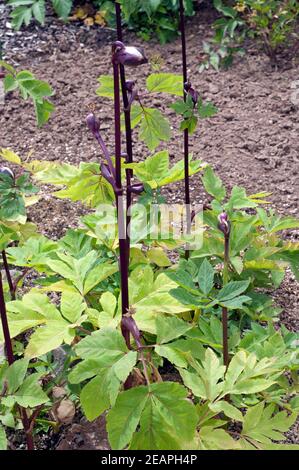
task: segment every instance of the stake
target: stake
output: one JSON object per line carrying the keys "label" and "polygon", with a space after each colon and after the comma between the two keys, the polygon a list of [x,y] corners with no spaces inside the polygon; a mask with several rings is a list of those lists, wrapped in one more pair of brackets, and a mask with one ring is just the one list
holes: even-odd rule
{"label": "stake", "polygon": [[[119,258],[121,281],[122,316],[128,312],[129,306],[128,275],[128,245],[126,237],[127,231],[125,222],[123,202],[123,192],[121,176],[121,130],[120,107],[119,69],[118,65],[113,59],[114,94],[114,110],[115,132],[115,161],[116,185],[119,191],[116,195],[117,210],[118,218],[119,244],[119,249],[120,253]],[[122,324],[122,332],[129,349],[130,347],[130,334],[128,329]]]}
{"label": "stake", "polygon": [[[12,345],[9,328],[7,317],[4,295],[1,269],[0,271],[0,307],[1,321],[4,339],[5,343],[5,347],[8,364],[11,365],[15,362]],[[28,450],[34,450],[34,443],[32,433],[30,430],[30,422],[27,415],[26,410],[22,407],[18,406],[19,411],[26,437],[27,447]]]}
{"label": "stake", "polygon": [[[190,233],[191,225],[190,195],[189,172],[189,134],[188,129],[184,129],[184,173],[185,195],[186,214],[187,228],[187,233]],[[186,47],[185,24],[184,9],[183,0],[179,0],[180,29],[181,35],[182,54],[183,76],[183,80],[184,102],[188,98],[185,90],[185,84],[188,80],[187,73],[187,60]],[[188,260],[190,252],[187,248],[185,254],[186,259]]]}

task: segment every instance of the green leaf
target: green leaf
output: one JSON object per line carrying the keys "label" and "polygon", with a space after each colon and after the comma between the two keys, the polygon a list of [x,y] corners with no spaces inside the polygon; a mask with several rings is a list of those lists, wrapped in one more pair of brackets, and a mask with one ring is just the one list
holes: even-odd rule
{"label": "green leaf", "polygon": [[22,163],[21,158],[15,153],[12,150],[8,149],[2,148],[0,152],[0,156],[7,161],[17,165],[21,165]]}
{"label": "green leaf", "polygon": [[204,171],[204,175],[202,178],[203,183],[205,188],[208,193],[215,197],[217,201],[221,202],[224,198],[226,195],[226,191],[220,178],[216,176],[216,175],[211,167],[207,166]]}
{"label": "green leaf", "polygon": [[13,394],[20,386],[23,382],[27,372],[29,361],[30,360],[24,359],[19,359],[9,366],[6,372],[5,377],[5,378],[7,382],[7,390],[9,394]]}
{"label": "green leaf", "polygon": [[44,25],[45,17],[45,0],[36,0],[32,7],[32,11],[33,15],[38,22],[43,25]]}
{"label": "green leaf", "polygon": [[235,407],[226,401],[222,400],[215,403],[210,404],[209,407],[211,410],[217,413],[224,412],[225,415],[233,420],[243,422],[243,416],[241,412]]}
{"label": "green leaf", "polygon": [[193,105],[191,109],[189,105],[189,104],[183,100],[177,100],[177,101],[171,104],[170,106],[177,114],[184,115],[185,113],[190,111],[190,108],[192,111]]}
{"label": "green leaf", "polygon": [[139,422],[148,397],[148,388],[143,386],[141,387],[136,387],[120,393],[112,410],[108,412],[107,421],[107,428],[109,439],[112,449],[116,449],[118,450],[122,449],[130,442]]}
{"label": "green leaf", "polygon": [[181,269],[176,270],[178,271],[167,271],[166,273],[169,278],[175,282],[181,287],[182,287],[192,294],[199,295],[198,289],[195,285],[192,278],[191,274],[187,272],[188,271]]}
{"label": "green leaf", "polygon": [[159,345],[155,347],[155,351],[158,355],[166,358],[170,362],[176,366],[182,368],[187,368],[188,366],[188,353],[185,352],[178,349],[170,343],[171,344],[163,345]]}
{"label": "green leaf", "polygon": [[16,402],[21,406],[26,408],[28,407],[33,408],[47,402],[49,400],[46,394],[38,383],[38,381],[41,375],[40,373],[33,373],[26,378],[18,390],[14,395]]}
{"label": "green leaf", "polygon": [[203,426],[200,430],[199,436],[202,450],[233,450],[240,449],[240,445],[238,441],[236,441],[223,429],[217,429],[212,426],[214,425],[206,425],[208,426]]}
{"label": "green leaf", "polygon": [[159,145],[161,141],[169,141],[171,132],[169,122],[162,114],[158,109],[143,108],[143,113],[144,113],[142,121],[140,123],[140,127],[139,136],[142,141],[144,141],[148,148],[152,151]]}
{"label": "green leaf", "polygon": [[147,256],[150,262],[155,264],[159,267],[167,267],[171,265],[171,261],[169,259],[167,255],[162,248],[157,247],[153,247],[147,252]]}
{"label": "green leaf", "polygon": [[248,355],[245,351],[240,351],[235,354],[231,361],[225,376],[225,382],[222,394],[223,397],[227,394],[237,394],[235,395],[257,393],[267,389],[272,386],[277,378],[276,372],[280,367],[276,364],[277,360],[274,358],[269,359],[265,358],[258,362],[256,357],[253,353]]}
{"label": "green leaf", "polygon": [[56,13],[60,18],[65,19],[69,16],[73,3],[73,1],[71,0],[52,0],[53,7]]}
{"label": "green leaf", "polygon": [[230,300],[238,296],[245,291],[248,287],[250,283],[250,280],[247,280],[243,281],[231,281],[220,290],[217,296],[217,300],[220,302],[224,302],[225,301]]}
{"label": "green leaf", "polygon": [[76,348],[76,353],[81,357],[85,359],[90,358],[99,358],[104,354],[106,358],[110,357],[114,362],[124,355],[123,354],[127,352],[127,348],[124,340],[120,332],[116,330],[108,328],[104,328],[94,332],[89,336],[80,341]]}
{"label": "green leaf", "polygon": [[42,100],[40,101],[35,101],[35,107],[37,122],[39,127],[43,126],[49,119],[51,115],[51,113],[55,110],[55,106],[52,103],[47,100]]}
{"label": "green leaf", "polygon": [[109,395],[106,388],[106,384],[102,376],[106,374],[103,370],[102,374],[98,375],[88,382],[83,388],[80,395],[80,402],[82,406],[84,412],[88,420],[92,421],[105,411],[110,405]]}
{"label": "green leaf", "polygon": [[[152,384],[148,387],[138,387],[121,393],[118,398],[114,407],[108,414],[107,421],[107,427],[110,443],[113,449],[122,449],[129,444],[132,439],[130,449],[180,449],[184,448],[184,444],[190,442],[194,437],[197,418],[194,412],[192,403],[187,400],[187,392],[180,384],[168,382]],[[133,435],[137,428],[140,420],[140,428],[133,437]]]}
{"label": "green leaf", "polygon": [[184,289],[179,287],[180,288],[172,289],[169,291],[170,295],[183,305],[191,307],[197,308],[202,305],[201,304],[201,298],[192,294]]}
{"label": "green leaf", "polygon": [[198,365],[197,370],[199,375],[182,370],[179,371],[186,386],[191,389],[195,396],[212,401],[220,394],[223,388],[223,383],[218,381],[221,379],[223,380],[225,371],[225,367],[221,365],[216,355],[209,347],[206,351],[204,360],[202,362],[202,366]]}
{"label": "green leaf", "polygon": [[232,190],[230,199],[228,201],[225,205],[225,208],[227,208],[227,210],[238,209],[249,208],[253,208],[257,207],[258,204],[251,199],[251,198],[246,195],[246,193],[245,189],[241,187],[235,186]]}
{"label": "green leaf", "polygon": [[158,316],[156,321],[157,325],[157,343],[161,344],[166,343],[185,334],[189,330],[193,327],[186,322],[174,316],[172,317]]}
{"label": "green leaf", "polygon": [[198,275],[198,280],[199,286],[202,292],[206,295],[208,295],[214,285],[214,270],[212,266],[207,259],[206,257],[203,262],[201,264]]}
{"label": "green leaf", "polygon": [[147,88],[149,92],[161,92],[168,93],[179,96],[183,96],[183,81],[182,76],[170,73],[153,73],[147,77],[146,84]]}
{"label": "green leaf", "polygon": [[7,448],[7,440],[5,430],[3,426],[1,424],[0,426],[0,451],[6,450]]}
{"label": "green leaf", "polygon": [[14,29],[19,30],[24,23],[27,27],[28,26],[32,18],[32,12],[31,8],[26,8],[26,6],[17,6],[12,12],[10,16],[11,16],[12,20],[12,25]]}
{"label": "green leaf", "polygon": [[66,292],[68,291],[62,293],[61,300],[61,312],[64,318],[65,318],[71,323],[75,323],[80,317],[86,308],[86,304],[84,300],[80,294],[76,292]]}
{"label": "green leaf", "polygon": [[14,90],[18,88],[18,83],[17,81],[12,74],[7,74],[4,78],[3,83],[4,87],[4,91],[7,93]]}
{"label": "green leaf", "polygon": [[101,263],[89,271],[86,277],[84,284],[84,289],[83,294],[85,295],[96,286],[101,282],[118,271],[118,264],[116,263],[112,264],[108,263]]}
{"label": "green leaf", "polygon": [[180,130],[183,130],[188,129],[189,134],[192,135],[196,129],[197,127],[198,120],[196,116],[194,115],[184,119],[181,123],[180,126]]}
{"label": "green leaf", "polygon": [[100,83],[100,87],[96,90],[96,94],[103,97],[112,98],[114,97],[114,84],[113,77],[109,75],[100,75],[99,79],[98,77],[98,82]]}
{"label": "green leaf", "polygon": [[[44,354],[59,347],[64,341],[68,335],[69,323],[62,319],[60,320],[55,320],[51,321],[48,325],[39,327],[35,332],[31,335],[29,343],[25,351],[25,356],[29,358],[34,358]],[[72,338],[66,342],[70,343]],[[74,338],[75,334],[72,335]]]}
{"label": "green leaf", "polygon": [[217,107],[211,102],[209,102],[203,103],[202,99],[200,98],[198,102],[198,113],[200,118],[202,119],[209,118],[215,115],[218,111]]}
{"label": "green leaf", "polygon": [[274,415],[275,408],[275,404],[271,404],[265,407],[265,403],[261,402],[253,407],[248,409],[244,419],[242,434],[242,436],[247,437],[254,440],[255,442],[267,444],[271,444],[273,440],[277,441],[285,439],[284,432],[288,431],[297,418],[297,413],[293,413],[288,416],[287,411],[281,411],[275,414]]}
{"label": "green leaf", "polygon": [[242,296],[234,297],[236,298],[220,301],[219,303],[223,306],[227,308],[232,310],[236,309],[240,309],[245,308],[243,304],[245,303],[249,303],[251,302],[251,298],[247,296],[243,295]]}

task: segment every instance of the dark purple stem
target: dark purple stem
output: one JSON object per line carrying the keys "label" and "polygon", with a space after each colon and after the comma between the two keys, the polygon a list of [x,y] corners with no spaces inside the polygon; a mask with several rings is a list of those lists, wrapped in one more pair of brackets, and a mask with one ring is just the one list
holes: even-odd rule
{"label": "dark purple stem", "polygon": [[[15,359],[14,358],[12,345],[9,328],[7,317],[4,295],[3,285],[2,278],[1,269],[0,271],[0,307],[1,321],[4,339],[7,359],[9,365],[13,364]],[[25,409],[19,406],[19,410],[25,433],[26,437],[27,447],[28,450],[34,450],[34,443],[32,434],[30,431],[30,423]]]}
{"label": "dark purple stem", "polygon": [[2,254],[3,266],[5,271],[8,284],[11,298],[11,300],[15,300],[16,298],[16,294],[15,289],[11,276],[8,264],[6,254],[4,249],[2,252]]}
{"label": "dark purple stem", "polygon": [[[229,359],[228,336],[228,311],[226,307],[223,307],[222,312],[222,318],[223,340],[223,362],[226,368],[228,367],[229,363]],[[230,233],[226,233],[228,234],[224,234],[224,241],[225,239],[224,248],[224,260],[223,281],[223,285],[227,284],[228,280],[229,255],[229,247]]]}
{"label": "dark purple stem", "polygon": [[108,150],[103,139],[102,138],[99,131],[96,131],[94,134],[100,146],[108,164],[108,165],[111,175],[115,176],[115,169],[112,162],[109,151]]}
{"label": "dark purple stem", "polygon": [[[126,237],[127,229],[126,231],[125,217],[123,203],[123,191],[116,195],[118,219],[119,243],[119,251],[120,253],[119,258],[121,282],[122,316],[128,312],[129,306],[128,272],[128,245]],[[115,132],[115,159],[116,181],[117,188],[122,188],[121,173],[121,126],[120,103],[119,72],[118,64],[113,61],[114,92],[114,110]],[[126,326],[122,324],[122,332],[129,349],[130,347],[130,333]]]}
{"label": "dark purple stem", "polygon": [[8,363],[9,365],[13,364],[14,360],[13,350],[12,345],[7,317],[5,302],[4,295],[3,285],[2,278],[2,274],[0,270],[0,304],[1,320],[4,339],[6,352]]}
{"label": "dark purple stem", "polygon": [[[189,134],[188,129],[184,129],[184,172],[185,194],[186,215],[187,225],[187,233],[190,233],[191,223],[190,195],[189,172]],[[187,62],[186,45],[185,24],[184,9],[183,0],[179,0],[180,29],[181,35],[182,54],[183,76],[183,82],[184,102],[188,98],[185,90],[185,84],[188,80],[187,73]],[[186,259],[190,258],[189,257],[189,251],[187,248],[185,254]]]}
{"label": "dark purple stem", "polygon": [[[126,87],[125,67],[121,64],[119,67],[124,111],[125,124],[126,140],[126,149],[127,153],[126,162],[129,163],[133,162],[133,150],[132,139],[131,116],[129,102]],[[121,13],[121,6],[116,0],[115,2],[116,23],[117,27],[117,39],[122,42],[123,40],[122,28]],[[128,190],[126,195],[127,201],[127,207],[126,224],[128,228],[130,221],[129,208],[131,207],[132,201],[132,195]],[[133,171],[128,169],[126,172],[126,183],[128,188],[131,184],[131,179],[133,176]],[[128,251],[130,248],[130,242],[129,235],[127,232],[127,237]],[[129,261],[130,251],[129,251],[128,256],[128,263]]]}

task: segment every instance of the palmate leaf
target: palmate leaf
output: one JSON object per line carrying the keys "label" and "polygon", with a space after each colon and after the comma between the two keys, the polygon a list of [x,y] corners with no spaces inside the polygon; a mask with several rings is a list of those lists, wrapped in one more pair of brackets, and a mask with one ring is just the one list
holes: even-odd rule
{"label": "palmate leaf", "polygon": [[[186,448],[185,445],[194,439],[197,421],[194,406],[191,402],[187,400],[187,394],[186,389],[177,383],[166,382],[152,384],[148,387],[144,386],[139,387],[120,393],[112,410],[108,412],[107,421],[107,427],[110,443],[112,448],[118,450],[122,449],[130,443],[130,449],[136,449],[140,450],[147,449],[165,449],[172,450]],[[138,424],[141,424],[137,432],[136,431]]]}
{"label": "palmate leaf", "polygon": [[157,330],[156,320],[159,314],[164,313],[168,313],[172,315],[190,310],[184,305],[173,297],[170,293],[171,289],[176,287],[176,283],[170,279],[165,273],[161,273],[157,277],[153,284],[150,292],[132,305],[136,312],[134,318],[138,326],[141,330],[156,334]]}
{"label": "palmate leaf", "polygon": [[57,243],[52,241],[41,235],[39,236],[31,237],[23,244],[16,247],[8,248],[7,253],[9,257],[10,262],[17,266],[34,268],[39,272],[47,270],[47,263],[50,254],[55,252],[57,249]]}
{"label": "palmate leaf", "polygon": [[83,339],[76,347],[76,352],[83,360],[74,367],[69,375],[69,381],[72,383],[79,383],[87,379],[92,378],[82,389],[80,397],[81,404],[86,416],[89,420],[93,420],[110,406],[114,404],[121,385],[126,379],[135,365],[137,360],[137,351],[128,351],[124,340],[120,332],[112,328],[104,328],[93,333],[89,336]]}
{"label": "palmate leaf", "polygon": [[109,203],[113,202],[115,198],[113,189],[109,183],[101,176],[100,165],[96,163],[80,163],[79,167],[63,163],[54,163],[40,169],[37,165],[37,171],[34,170],[34,176],[38,181],[55,185],[63,185],[67,188],[54,192],[54,196],[63,199],[67,198],[73,201],[81,201],[88,206],[95,207],[102,203]]}
{"label": "palmate leaf", "polygon": [[199,450],[237,450],[241,448],[239,442],[235,440],[223,429],[218,429],[214,427],[212,422],[210,426],[204,426],[200,429],[199,436]]}
{"label": "palmate leaf", "polygon": [[[65,312],[66,316],[75,321],[70,321],[64,317],[60,311],[52,304],[47,296],[36,292],[33,290],[25,294],[22,300],[18,300],[7,303],[8,320],[10,329],[10,333],[12,338],[34,327],[38,327],[30,337],[28,345],[25,351],[26,358],[30,358],[37,357],[50,351],[65,343],[70,344],[75,336],[75,327],[85,321],[87,317],[81,314],[83,310],[82,302],[77,298],[78,302],[73,303],[73,310],[71,314],[65,304],[66,297],[63,297]],[[0,333],[0,338],[3,338],[2,327]]]}
{"label": "palmate leaf", "polygon": [[192,325],[174,316],[174,317],[159,316],[156,321],[157,323],[157,343],[162,344],[166,343],[183,335],[192,328]]}
{"label": "palmate leaf", "polygon": [[144,141],[147,146],[150,150],[154,150],[159,145],[161,141],[169,141],[171,132],[169,122],[162,114],[158,109],[142,107],[135,104],[131,106],[131,119],[132,129],[139,125],[139,136],[140,140]]}
{"label": "palmate leaf", "polygon": [[[184,177],[184,161],[182,160],[178,162],[170,168],[170,159],[168,150],[163,150],[147,158],[143,161],[138,163],[128,164],[125,167],[133,169],[137,177],[144,183],[146,183],[154,189],[182,180]],[[190,176],[199,172],[202,171],[206,164],[200,161],[192,161],[192,155],[189,158],[189,172]]]}
{"label": "palmate leaf", "polygon": [[[296,420],[297,416],[297,413],[293,413],[289,415],[286,411],[275,412],[276,404],[271,404],[266,407],[264,401],[248,409],[245,416],[241,436],[242,438],[241,443],[246,449],[246,440],[257,449],[275,449],[275,444],[271,441],[281,441],[285,438],[283,433],[289,430]],[[296,450],[299,446],[288,446],[288,448]],[[283,449],[284,445],[279,445],[278,448]]]}
{"label": "palmate leaf", "polygon": [[183,76],[170,73],[153,73],[147,77],[146,83],[148,91],[156,93],[157,92],[163,92],[179,96],[183,96],[182,77]]}
{"label": "palmate leaf", "polygon": [[192,390],[194,395],[210,402],[221,399],[227,395],[237,395],[257,393],[267,389],[272,386],[283,372],[276,363],[276,358],[265,358],[259,361],[254,354],[249,354],[244,351],[240,351],[233,357],[225,374],[225,368],[220,362],[217,356],[211,349],[206,349],[205,358],[198,363],[193,365],[196,370],[196,373],[181,369],[180,372],[185,385]]}
{"label": "palmate leaf", "polygon": [[143,116],[140,122],[140,126],[139,135],[140,139],[145,142],[150,151],[155,150],[161,141],[169,141],[171,132],[170,126],[168,121],[162,114],[158,109],[146,108],[142,108]]}
{"label": "palmate leaf", "polygon": [[117,263],[112,263],[108,262],[104,263],[99,263],[99,259],[97,259],[97,252],[93,250],[84,256],[78,259],[59,251],[56,254],[56,259],[49,259],[47,262],[48,267],[55,273],[56,273],[63,277],[66,281],[70,281],[80,294],[84,296],[104,280],[115,273],[118,269]]}
{"label": "palmate leaf", "polygon": [[[18,89],[21,96],[24,100],[31,98],[34,104],[37,122],[38,126],[41,126],[47,122],[51,114],[56,107],[47,99],[55,93],[47,82],[36,79],[34,75],[30,72],[25,70],[17,73],[15,69],[11,68],[6,76],[4,80],[4,90],[7,92]],[[44,21],[45,11],[45,0],[32,0],[32,5],[28,7],[24,5],[19,6],[12,12],[13,22],[13,26],[17,29],[19,29],[23,22],[28,25],[33,15],[42,25]]]}
{"label": "palmate leaf", "polygon": [[210,166],[207,166],[204,171],[204,174],[202,178],[203,183],[205,188],[207,192],[213,196],[218,201],[222,201],[226,195],[226,190],[220,178],[216,176],[216,175],[213,170]]}
{"label": "palmate leaf", "polygon": [[48,401],[48,397],[42,389],[39,383],[42,373],[33,373],[26,376],[29,364],[29,360],[23,358],[15,361],[12,365],[2,368],[0,378],[0,388],[5,391],[4,395],[1,398],[1,404],[11,407],[16,403],[17,403],[21,406],[33,408],[42,404]]}
{"label": "palmate leaf", "polygon": [[113,77],[110,75],[100,75],[100,77],[96,80],[98,81],[100,85],[96,92],[97,95],[102,97],[113,98],[114,96],[114,84]]}

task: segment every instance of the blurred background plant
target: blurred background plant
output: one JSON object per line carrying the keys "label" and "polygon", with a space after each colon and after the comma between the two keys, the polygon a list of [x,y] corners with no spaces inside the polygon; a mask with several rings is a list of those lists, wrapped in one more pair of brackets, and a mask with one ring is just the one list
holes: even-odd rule
{"label": "blurred background plant", "polygon": [[[43,25],[45,24],[46,10],[47,6],[55,12],[57,16],[63,20],[82,21],[88,26],[97,25],[115,27],[114,0],[92,0],[88,1],[66,0],[9,0],[6,2],[12,9],[11,16],[13,28],[19,30],[23,25],[27,26],[34,20]],[[162,43],[168,42],[176,37],[178,33],[178,0],[120,0],[125,21],[128,28],[137,31],[138,35],[147,41],[154,36]],[[194,13],[194,7],[196,2],[193,0],[185,0],[186,15],[191,17]]]}
{"label": "blurred background plant", "polygon": [[299,8],[299,4],[297,0],[245,0],[231,1],[213,0],[213,4],[215,8],[221,16],[213,23],[212,27],[214,31],[214,35],[211,40],[203,43],[203,59],[199,69],[203,71],[211,66],[217,70],[222,66],[226,67],[230,66],[235,55],[244,55],[245,51],[243,46],[246,38],[257,39],[261,45],[265,53],[269,57],[272,67],[277,67],[277,54],[280,48],[286,45],[291,45],[292,40],[298,39],[298,34],[295,29],[298,24]]}
{"label": "blurred background plant", "polygon": [[[281,47],[289,44],[294,39],[299,38],[296,29],[298,24],[299,10],[299,2],[294,0],[215,0],[208,2],[201,0],[184,0],[185,15],[191,17],[202,3],[206,3],[206,7],[211,7],[219,17],[213,22],[212,27],[214,33],[212,38],[204,41],[202,60],[200,67],[200,72],[212,66],[216,71],[222,66],[226,67],[232,64],[234,56],[245,54],[244,43],[246,38],[257,39],[261,45],[273,66],[277,66],[277,54]],[[11,8],[11,17],[13,29],[19,30],[23,26],[28,26],[33,20],[44,25],[47,11],[53,12],[64,21],[77,21],[82,22],[87,26],[98,25],[104,27],[115,28],[115,17],[114,0],[6,0],[7,5]],[[161,43],[165,43],[175,39],[179,32],[178,15],[178,0],[120,0],[124,17],[124,24],[128,29],[133,30],[144,40],[157,39]]]}

